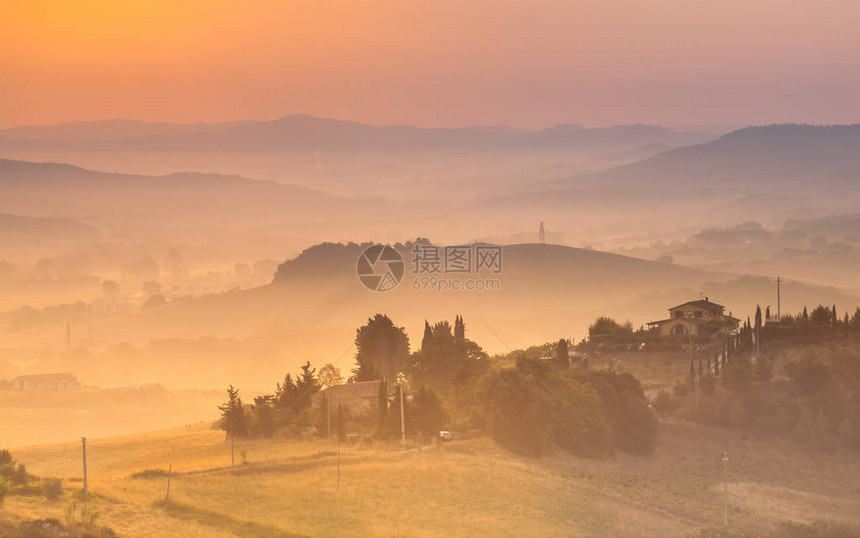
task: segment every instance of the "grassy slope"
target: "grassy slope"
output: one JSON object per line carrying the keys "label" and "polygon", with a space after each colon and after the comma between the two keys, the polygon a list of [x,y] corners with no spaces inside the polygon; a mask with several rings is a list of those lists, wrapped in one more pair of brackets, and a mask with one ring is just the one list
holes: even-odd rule
{"label": "grassy slope", "polygon": [[[539,460],[517,457],[498,449],[487,438],[458,442],[435,449],[402,453],[389,447],[345,448],[342,453],[341,488],[338,492],[334,447],[324,442],[237,442],[237,473],[229,472],[229,447],[222,434],[197,427],[91,441],[88,446],[90,487],[99,497],[100,521],[125,536],[287,536],[291,535],[356,536],[508,535],[513,536],[680,536],[693,527],[720,523],[722,516],[722,450],[730,452],[730,518],[736,525],[763,530],[784,519],[837,519],[860,523],[860,476],[853,472],[850,455],[809,453],[780,441],[758,440],[682,422],[663,423],[660,445],[654,457],[637,457],[620,454],[608,461],[580,460],[561,453]],[[81,477],[77,442],[20,449],[16,455],[35,474]],[[62,517],[64,502],[50,503],[39,497],[9,497],[3,517]],[[172,462],[174,470],[170,507],[156,502],[164,496],[166,479],[130,479],[131,472],[147,468],[165,468]],[[241,466],[239,451],[246,450],[249,465]],[[80,487],[80,482],[66,482],[69,487]]]}
{"label": "grassy slope", "polygon": [[217,414],[216,406],[223,400],[223,391],[167,390],[159,386],[113,388],[87,388],[71,391],[0,391],[0,448],[56,442],[85,436],[95,438],[180,426],[211,418]]}

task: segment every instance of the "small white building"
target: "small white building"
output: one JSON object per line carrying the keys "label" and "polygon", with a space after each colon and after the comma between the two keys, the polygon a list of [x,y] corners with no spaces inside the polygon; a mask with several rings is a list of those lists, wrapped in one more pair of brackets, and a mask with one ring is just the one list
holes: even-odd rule
{"label": "small white building", "polygon": [[16,377],[13,382],[13,390],[72,390],[81,387],[75,375],[68,373],[61,373],[59,374],[47,374],[25,375]]}

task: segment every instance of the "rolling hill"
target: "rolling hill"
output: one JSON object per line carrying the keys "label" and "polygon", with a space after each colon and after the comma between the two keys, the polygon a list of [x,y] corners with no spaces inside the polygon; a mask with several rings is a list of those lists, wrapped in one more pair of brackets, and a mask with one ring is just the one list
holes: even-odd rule
{"label": "rolling hill", "polygon": [[675,186],[679,188],[726,187],[786,186],[795,187],[825,179],[833,175],[848,172],[856,172],[860,167],[860,124],[823,126],[789,124],[752,127],[738,130],[706,143],[675,149],[642,161],[591,175],[587,178],[595,183],[627,185]]}
{"label": "rolling hill", "polygon": [[[421,276],[412,273],[408,246],[401,247],[408,273],[394,290],[383,293],[368,290],[356,278],[355,267],[362,245],[320,244],[281,265],[271,285],[174,301],[127,314],[73,320],[73,351],[65,354],[65,326],[44,326],[21,333],[7,333],[0,338],[0,357],[29,371],[67,369],[90,383],[111,384],[131,376],[139,382],[161,382],[172,387],[186,387],[193,378],[195,388],[218,387],[228,383],[264,388],[308,359],[317,366],[333,361],[346,371],[352,367],[354,330],[376,312],[385,312],[412,337],[413,350],[418,344],[425,320],[436,321],[464,315],[469,336],[493,354],[565,337],[583,339],[589,324],[600,314],[631,321],[635,327],[664,316],[667,307],[706,295],[743,319],[752,314],[756,304],[775,304],[775,288],[770,279],[711,272],[584,249],[552,245],[524,244],[504,246],[502,275],[483,275],[479,278],[498,278],[498,288],[475,291],[440,291],[424,285]],[[782,287],[783,312],[800,310],[804,305],[837,304],[841,312],[860,305],[860,299],[834,289],[793,281]]]}
{"label": "rolling hill", "polygon": [[153,223],[172,226],[209,224],[214,230],[226,223],[266,222],[292,220],[320,220],[338,215],[343,218],[358,214],[360,202],[286,184],[220,174],[178,173],[158,177],[93,171],[66,164],[28,162],[0,159],[0,212],[50,218],[68,217],[94,221]]}

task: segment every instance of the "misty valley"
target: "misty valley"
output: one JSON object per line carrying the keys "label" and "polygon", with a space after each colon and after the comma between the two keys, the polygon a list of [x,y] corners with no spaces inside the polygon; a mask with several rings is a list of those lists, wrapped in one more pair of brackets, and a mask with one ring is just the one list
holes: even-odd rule
{"label": "misty valley", "polygon": [[187,538],[365,537],[860,538],[860,109],[856,98],[859,3],[838,0],[747,3],[636,1],[300,2],[50,2],[4,2],[0,20],[0,538],[170,537]]}

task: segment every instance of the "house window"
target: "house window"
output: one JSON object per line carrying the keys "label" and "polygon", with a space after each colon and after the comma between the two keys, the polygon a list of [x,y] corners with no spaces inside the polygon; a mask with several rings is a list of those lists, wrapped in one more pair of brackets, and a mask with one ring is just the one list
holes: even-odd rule
{"label": "house window", "polygon": [[703,316],[703,311],[699,310],[697,310],[696,312],[695,310],[694,316],[697,318],[702,318]]}

